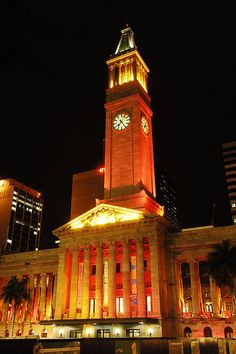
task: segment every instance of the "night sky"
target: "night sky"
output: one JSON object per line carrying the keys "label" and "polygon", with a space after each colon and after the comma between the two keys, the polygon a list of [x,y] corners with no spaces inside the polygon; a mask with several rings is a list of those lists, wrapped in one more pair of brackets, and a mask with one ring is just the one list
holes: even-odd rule
{"label": "night sky", "polygon": [[1,10],[1,99],[0,176],[12,178],[42,192],[45,201],[41,247],[50,247],[54,241],[51,231],[69,221],[72,180],[73,173],[85,171],[103,165],[103,140],[105,132],[105,92],[107,85],[107,69],[106,60],[114,53],[120,38],[120,32],[128,23],[133,30],[138,51],[149,68],[149,92],[153,114],[154,144],[156,165],[164,172],[176,189],[179,220],[182,228],[211,225],[213,205],[215,204],[215,225],[226,225],[231,223],[223,163],[221,144],[236,139],[236,22],[234,13],[221,10],[217,15],[214,8],[205,9],[179,8],[169,5],[156,5],[156,9],[130,2],[94,5],[76,1],[51,1],[31,2],[24,1],[14,5],[10,4]]}

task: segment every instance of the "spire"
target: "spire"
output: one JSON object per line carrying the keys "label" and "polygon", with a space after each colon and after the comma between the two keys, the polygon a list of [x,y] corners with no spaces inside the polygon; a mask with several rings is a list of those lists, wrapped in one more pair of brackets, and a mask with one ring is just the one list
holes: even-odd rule
{"label": "spire", "polygon": [[118,54],[135,49],[137,48],[134,39],[134,34],[130,27],[127,24],[125,29],[121,30],[121,37],[119,43],[115,52],[115,55]]}

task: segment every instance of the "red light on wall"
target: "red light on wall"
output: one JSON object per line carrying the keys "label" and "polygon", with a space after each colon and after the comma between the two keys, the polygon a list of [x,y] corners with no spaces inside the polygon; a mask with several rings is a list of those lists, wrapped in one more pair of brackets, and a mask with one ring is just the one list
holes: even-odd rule
{"label": "red light on wall", "polygon": [[105,167],[102,167],[98,169],[98,171],[101,175],[102,174],[105,172]]}

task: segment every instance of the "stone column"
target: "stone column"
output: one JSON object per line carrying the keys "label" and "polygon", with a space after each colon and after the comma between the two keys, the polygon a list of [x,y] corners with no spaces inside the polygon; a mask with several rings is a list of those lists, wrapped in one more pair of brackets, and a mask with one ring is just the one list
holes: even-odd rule
{"label": "stone column", "polygon": [[78,274],[78,251],[75,246],[72,250],[72,269],[71,278],[70,295],[69,314],[69,318],[72,319],[76,318],[76,312],[77,298],[77,294]]}
{"label": "stone column", "polygon": [[137,279],[138,299],[138,316],[141,317],[145,317],[146,315],[146,303],[145,292],[144,273],[144,259],[143,242],[142,238],[141,238],[136,241],[137,251]]}
{"label": "stone column", "polygon": [[160,299],[159,278],[158,262],[157,241],[156,239],[151,239],[149,240],[150,246],[150,259],[151,277],[152,297],[152,316],[155,317],[161,318]]}
{"label": "stone column", "polygon": [[88,318],[89,308],[89,282],[90,262],[90,252],[89,245],[86,245],[84,248],[84,257],[83,276],[83,291],[82,310],[82,318]]}
{"label": "stone column", "polygon": [[46,289],[46,274],[44,273],[42,274],[41,275],[41,286],[40,303],[40,320],[43,320],[45,317],[45,305]]}
{"label": "stone column", "polygon": [[212,277],[210,277],[210,290],[212,302],[213,310],[213,316],[215,317],[219,317],[220,313],[220,290],[213,281]]}
{"label": "stone column", "polygon": [[199,283],[197,278],[198,270],[197,272],[198,266],[198,262],[194,260],[192,260],[189,262],[190,268],[190,273],[191,285],[192,303],[193,313],[193,317],[200,317],[200,304],[199,293],[200,295]]}
{"label": "stone column", "polygon": [[103,277],[102,270],[103,265],[102,252],[102,243],[97,243],[96,248],[96,286],[95,305],[95,317],[97,318],[101,318],[102,316],[102,295]]}
{"label": "stone column", "polygon": [[65,286],[65,268],[66,250],[62,248],[59,252],[59,258],[57,274],[57,286],[56,291],[55,310],[55,319],[61,319],[62,317],[62,312],[65,310],[62,308],[64,304]]}
{"label": "stone column", "polygon": [[108,307],[109,315],[108,313],[109,318],[114,318],[116,315],[116,282],[115,284],[116,278],[116,268],[115,249],[115,242],[110,242],[109,249],[110,254],[109,258],[108,283],[108,298],[109,304],[108,302]]}
{"label": "stone column", "polygon": [[126,241],[127,240],[123,241],[123,298],[124,308],[124,312],[123,316],[126,317],[130,317],[130,268],[129,249],[129,245],[128,240]]}
{"label": "stone column", "polygon": [[30,319],[31,320],[33,316],[33,302],[34,298],[33,300],[34,292],[34,273],[30,274],[29,275],[29,284],[30,298],[28,302],[29,313],[27,313],[26,319]]}

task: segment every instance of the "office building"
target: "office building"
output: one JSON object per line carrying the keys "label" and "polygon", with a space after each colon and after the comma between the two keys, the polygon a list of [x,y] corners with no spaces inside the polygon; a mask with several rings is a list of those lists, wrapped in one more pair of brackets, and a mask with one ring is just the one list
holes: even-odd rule
{"label": "office building", "polygon": [[224,163],[225,172],[226,176],[226,182],[227,186],[230,205],[233,222],[236,223],[236,141],[226,143],[222,144]]}
{"label": "office building", "polygon": [[0,243],[1,253],[20,252],[32,251],[39,248],[40,236],[42,220],[43,201],[40,193],[37,191],[20,183],[13,179],[0,179],[0,186]]}
{"label": "office building", "polygon": [[177,202],[176,190],[175,189],[170,181],[160,168],[156,168],[156,180],[157,196],[157,200],[160,204],[164,206],[164,213],[165,217],[174,228],[175,230],[179,230],[180,228],[178,219]]}

